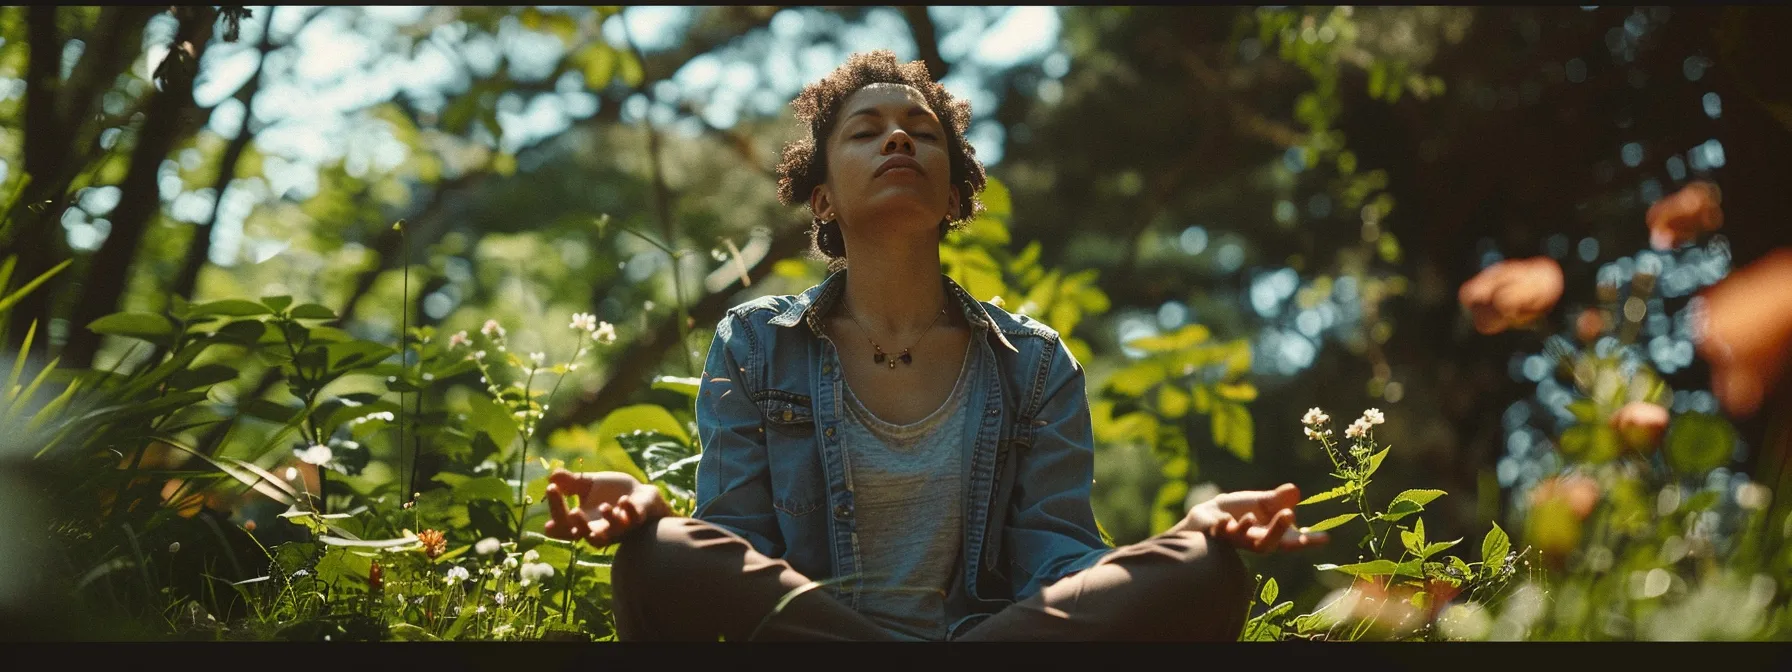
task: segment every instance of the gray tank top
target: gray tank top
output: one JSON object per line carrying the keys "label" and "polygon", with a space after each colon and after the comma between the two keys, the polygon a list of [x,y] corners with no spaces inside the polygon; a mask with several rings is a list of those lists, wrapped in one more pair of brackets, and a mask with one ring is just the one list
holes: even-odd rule
{"label": "gray tank top", "polygon": [[885,422],[866,409],[848,387],[846,393],[847,421],[843,424],[848,484],[854,495],[860,572],[866,575],[856,610],[901,639],[944,641],[948,626],[969,611],[960,584],[964,507],[964,451],[969,393],[975,377],[977,349],[973,338],[953,391],[939,408],[919,421],[904,426]]}

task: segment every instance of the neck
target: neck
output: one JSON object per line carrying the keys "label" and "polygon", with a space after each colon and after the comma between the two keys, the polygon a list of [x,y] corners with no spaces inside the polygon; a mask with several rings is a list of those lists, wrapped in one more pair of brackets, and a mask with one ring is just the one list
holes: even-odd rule
{"label": "neck", "polygon": [[[931,228],[925,236],[916,236],[897,227],[886,227],[856,236],[848,234],[847,249],[868,250],[865,254],[849,257],[849,281],[844,289],[845,312],[880,337],[901,340],[918,336],[937,320],[945,324],[949,319],[938,315],[947,306],[948,298],[941,281],[942,274],[938,242]],[[881,230],[889,235],[876,235]]]}

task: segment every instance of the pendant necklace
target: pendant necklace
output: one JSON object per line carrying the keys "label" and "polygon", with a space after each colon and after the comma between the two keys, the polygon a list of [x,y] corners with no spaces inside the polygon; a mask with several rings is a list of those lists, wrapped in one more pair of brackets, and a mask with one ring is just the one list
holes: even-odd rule
{"label": "pendant necklace", "polygon": [[867,341],[874,346],[873,362],[877,364],[886,365],[889,369],[894,370],[898,361],[905,365],[912,365],[911,347],[923,340],[946,312],[943,306],[928,327],[909,347],[905,347],[899,355],[889,356],[882,350],[881,346],[870,337],[870,331],[857,319],[856,310],[848,315],[867,337]]}

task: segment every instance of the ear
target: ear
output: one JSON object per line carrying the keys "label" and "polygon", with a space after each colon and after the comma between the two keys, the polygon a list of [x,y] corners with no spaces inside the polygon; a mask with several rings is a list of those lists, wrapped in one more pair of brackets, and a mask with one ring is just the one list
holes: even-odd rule
{"label": "ear", "polygon": [[963,215],[962,207],[963,202],[959,188],[955,185],[949,188],[949,198],[947,212],[948,219],[957,220]]}
{"label": "ear", "polygon": [[813,216],[825,222],[835,219],[834,209],[831,200],[831,195],[826,184],[819,184],[812,190],[809,202]]}

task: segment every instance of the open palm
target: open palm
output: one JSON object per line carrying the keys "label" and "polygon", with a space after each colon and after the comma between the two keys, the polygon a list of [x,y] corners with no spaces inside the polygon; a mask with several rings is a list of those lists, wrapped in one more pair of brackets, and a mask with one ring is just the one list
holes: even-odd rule
{"label": "open palm", "polygon": [[[657,487],[641,482],[629,474],[614,471],[578,473],[558,469],[551,475],[545,492],[551,518],[544,526],[544,534],[554,538],[572,540],[582,539],[599,548],[615,543],[622,535],[648,522],[671,514]],[[579,507],[568,510],[567,496],[577,496]]]}
{"label": "open palm", "polygon": [[1300,549],[1325,543],[1329,538],[1324,532],[1303,532],[1295,524],[1294,508],[1300,500],[1299,489],[1292,484],[1284,484],[1272,491],[1241,491],[1222,494],[1193,507],[1177,527],[1204,532],[1210,537],[1224,539],[1238,548],[1260,552]]}

